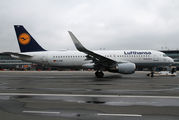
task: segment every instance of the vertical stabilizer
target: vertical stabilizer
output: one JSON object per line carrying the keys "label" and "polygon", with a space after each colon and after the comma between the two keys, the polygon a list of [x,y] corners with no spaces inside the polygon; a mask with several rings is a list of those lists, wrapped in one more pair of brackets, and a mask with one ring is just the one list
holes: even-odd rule
{"label": "vertical stabilizer", "polygon": [[22,52],[28,52],[43,51],[47,51],[41,47],[35,40],[27,31],[22,25],[14,25],[14,26],[16,33],[17,38],[21,53]]}

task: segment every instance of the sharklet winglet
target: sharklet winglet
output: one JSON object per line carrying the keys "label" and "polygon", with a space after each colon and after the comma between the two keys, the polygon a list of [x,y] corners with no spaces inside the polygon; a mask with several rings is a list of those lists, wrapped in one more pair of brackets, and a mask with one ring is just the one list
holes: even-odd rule
{"label": "sharklet winglet", "polygon": [[85,53],[89,51],[89,50],[86,49],[79,41],[73,34],[71,31],[68,31],[70,35],[70,36],[72,39],[75,45],[75,46],[77,49],[78,50],[81,52],[84,52]]}
{"label": "sharklet winglet", "polygon": [[85,48],[73,34],[72,32],[68,31],[75,45],[75,46],[77,49],[78,50],[81,52],[83,52],[87,54],[88,55],[90,55],[98,59],[104,59],[106,61],[111,62],[109,63],[113,62],[111,63],[116,63],[116,61],[109,58],[103,56],[99,54],[89,50]]}

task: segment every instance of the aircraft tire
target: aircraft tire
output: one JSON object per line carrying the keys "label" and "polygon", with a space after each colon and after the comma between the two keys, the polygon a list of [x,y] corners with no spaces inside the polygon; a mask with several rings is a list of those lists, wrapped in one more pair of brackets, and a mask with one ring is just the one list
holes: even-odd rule
{"label": "aircraft tire", "polygon": [[99,78],[103,78],[104,74],[103,72],[97,72],[99,71],[95,72],[96,77]]}

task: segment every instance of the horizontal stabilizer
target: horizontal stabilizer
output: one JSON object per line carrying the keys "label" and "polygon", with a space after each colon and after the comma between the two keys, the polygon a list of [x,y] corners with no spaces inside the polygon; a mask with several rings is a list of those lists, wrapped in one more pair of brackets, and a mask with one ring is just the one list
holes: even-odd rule
{"label": "horizontal stabilizer", "polygon": [[3,52],[4,54],[15,55],[13,56],[26,57],[34,57],[31,55],[24,54],[12,52]]}

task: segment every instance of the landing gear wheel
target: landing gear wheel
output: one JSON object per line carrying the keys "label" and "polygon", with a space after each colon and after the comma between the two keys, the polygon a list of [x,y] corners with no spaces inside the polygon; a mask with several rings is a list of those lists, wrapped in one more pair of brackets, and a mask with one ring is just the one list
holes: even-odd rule
{"label": "landing gear wheel", "polygon": [[104,74],[103,72],[97,72],[99,71],[95,72],[96,77],[101,78],[103,78]]}
{"label": "landing gear wheel", "polygon": [[147,76],[154,77],[154,68],[149,68],[151,69],[151,73],[148,73]]}
{"label": "landing gear wheel", "polygon": [[153,68],[149,68],[151,69],[151,73],[149,74],[147,74],[151,77],[154,77],[154,68],[152,67]]}
{"label": "landing gear wheel", "polygon": [[151,75],[151,77],[154,77],[154,72],[152,70]]}

